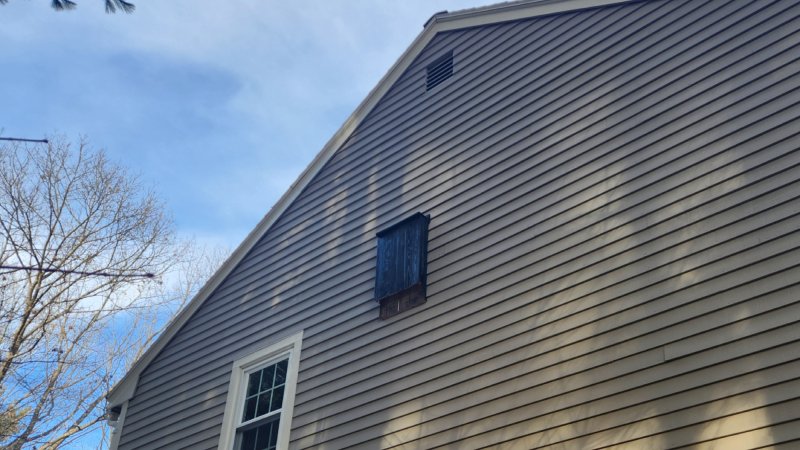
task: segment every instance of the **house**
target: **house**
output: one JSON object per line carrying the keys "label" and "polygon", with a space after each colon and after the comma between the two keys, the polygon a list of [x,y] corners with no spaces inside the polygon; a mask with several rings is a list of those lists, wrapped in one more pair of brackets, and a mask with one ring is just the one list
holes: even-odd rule
{"label": "house", "polygon": [[115,422],[114,445],[118,449],[309,448],[499,448],[732,449],[800,447],[800,86],[800,0],[546,0],[512,2],[433,16],[417,38],[279,202],[107,398]]}

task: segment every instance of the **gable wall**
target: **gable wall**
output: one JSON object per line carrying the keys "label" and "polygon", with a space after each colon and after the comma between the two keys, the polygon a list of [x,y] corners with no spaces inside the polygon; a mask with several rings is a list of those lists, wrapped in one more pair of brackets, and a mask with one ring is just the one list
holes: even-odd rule
{"label": "gable wall", "polygon": [[[260,242],[145,370],[128,409],[120,448],[216,448],[232,361],[298,330],[305,330],[292,436],[293,448],[478,447],[500,443],[522,448],[560,443],[566,448],[590,448],[629,440],[629,448],[667,447],[744,432],[735,442],[754,443],[797,439],[800,318],[798,301],[800,222],[798,131],[800,127],[798,1],[672,1],[641,2],[439,34]],[[418,211],[431,215],[427,304],[387,321],[380,321],[373,295],[376,231]],[[453,78],[426,94],[424,66],[452,48],[456,67]]]}

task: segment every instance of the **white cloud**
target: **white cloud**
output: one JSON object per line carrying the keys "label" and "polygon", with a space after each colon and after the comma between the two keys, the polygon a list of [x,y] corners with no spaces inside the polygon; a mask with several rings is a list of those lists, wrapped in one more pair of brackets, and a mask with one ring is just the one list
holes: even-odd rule
{"label": "white cloud", "polygon": [[[0,95],[3,82],[18,84],[13,89],[26,94],[14,105],[20,114],[0,118],[0,128],[29,127],[24,130],[37,130],[33,118],[67,127],[66,132],[86,133],[156,184],[175,210],[179,225],[201,233],[244,237],[242,230],[254,226],[416,36],[427,19],[436,11],[475,6],[483,2],[418,0],[398,2],[307,0],[297,1],[257,0],[202,0],[138,1],[134,15],[105,15],[98,1],[81,0],[76,12],[52,13],[44,3],[12,0],[0,9],[1,57],[32,73],[17,77],[0,73]],[[60,80],[61,86],[42,89],[42,82],[25,81],[37,76],[46,80]],[[54,128],[29,132],[37,136]]]}

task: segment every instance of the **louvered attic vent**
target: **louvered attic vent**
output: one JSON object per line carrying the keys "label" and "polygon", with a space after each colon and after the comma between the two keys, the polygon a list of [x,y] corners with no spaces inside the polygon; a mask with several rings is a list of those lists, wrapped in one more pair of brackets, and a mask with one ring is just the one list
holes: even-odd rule
{"label": "louvered attic vent", "polygon": [[452,50],[439,58],[429,65],[427,67],[427,72],[426,91],[429,91],[452,76],[453,72],[453,53]]}

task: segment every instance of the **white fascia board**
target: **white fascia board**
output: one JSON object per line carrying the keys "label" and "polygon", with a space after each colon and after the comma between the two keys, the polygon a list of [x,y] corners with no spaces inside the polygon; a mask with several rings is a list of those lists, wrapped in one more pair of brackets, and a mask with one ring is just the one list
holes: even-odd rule
{"label": "white fascia board", "polygon": [[634,0],[532,0],[497,5],[434,15],[425,25],[423,30],[344,123],[285,193],[214,274],[184,309],[179,312],[153,344],[133,365],[127,373],[107,395],[109,406],[117,406],[132,398],[141,373],[196,311],[232,271],[311,181],[338,149],[342,146],[389,89],[394,84],[437,33],[441,32],[576,10],[629,2]]}
{"label": "white fascia board", "polygon": [[524,1],[511,2],[435,15],[430,19],[429,23],[438,24],[437,32],[453,30],[517,20],[525,19],[553,14],[630,2],[636,0],[528,0]]}

